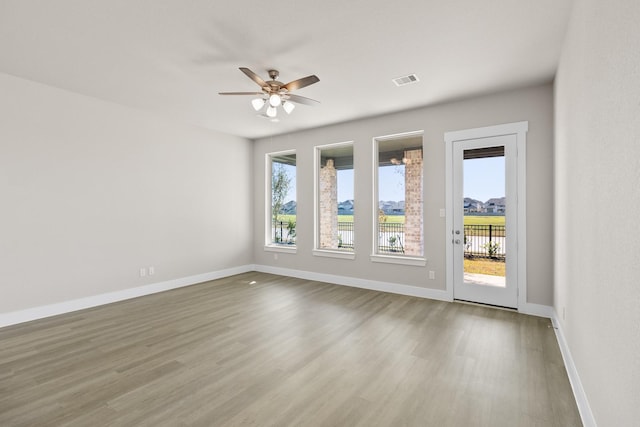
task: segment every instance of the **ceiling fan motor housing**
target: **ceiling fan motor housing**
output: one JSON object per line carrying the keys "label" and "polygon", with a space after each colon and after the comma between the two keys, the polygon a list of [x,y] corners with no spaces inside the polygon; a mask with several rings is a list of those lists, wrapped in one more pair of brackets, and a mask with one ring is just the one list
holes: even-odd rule
{"label": "ceiling fan motor housing", "polygon": [[[281,98],[273,101],[288,101],[310,105],[315,105],[319,101],[293,94],[291,92],[318,82],[318,76],[312,75],[292,81],[286,84],[276,80],[279,76],[279,71],[274,69],[267,70],[271,80],[265,81],[252,71],[245,67],[240,67],[240,70],[261,87],[262,93],[250,92],[219,92],[220,95],[248,95],[253,96],[258,95],[262,95],[265,99],[270,96],[277,95]],[[275,102],[278,106],[281,102]],[[286,112],[290,112],[291,108]]]}
{"label": "ceiling fan motor housing", "polygon": [[276,80],[279,76],[279,72],[276,70],[272,69],[267,71],[269,76],[272,80]]}

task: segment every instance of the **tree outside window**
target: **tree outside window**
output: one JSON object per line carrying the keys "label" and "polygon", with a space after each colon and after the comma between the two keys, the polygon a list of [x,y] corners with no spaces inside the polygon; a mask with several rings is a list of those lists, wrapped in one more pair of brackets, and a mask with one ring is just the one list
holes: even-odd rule
{"label": "tree outside window", "polygon": [[296,237],[297,204],[296,199],[296,156],[294,152],[272,154],[268,155],[271,173],[271,185],[270,198],[271,202],[269,215],[271,227],[270,238],[269,236],[267,244],[288,245],[295,245]]}

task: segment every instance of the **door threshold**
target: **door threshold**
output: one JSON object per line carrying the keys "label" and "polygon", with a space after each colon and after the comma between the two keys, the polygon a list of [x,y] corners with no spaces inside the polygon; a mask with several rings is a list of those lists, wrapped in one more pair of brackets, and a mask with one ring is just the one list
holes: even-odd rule
{"label": "door threshold", "polygon": [[454,299],[453,301],[458,303],[483,307],[493,308],[517,313],[518,312],[517,308],[508,307],[490,304],[464,300],[460,299]]}

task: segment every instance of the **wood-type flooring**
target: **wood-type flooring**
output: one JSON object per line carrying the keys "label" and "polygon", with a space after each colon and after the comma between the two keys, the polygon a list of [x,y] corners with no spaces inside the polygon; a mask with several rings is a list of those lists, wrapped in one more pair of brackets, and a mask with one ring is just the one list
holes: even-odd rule
{"label": "wood-type flooring", "polygon": [[486,307],[429,300],[254,272],[0,329],[0,426],[484,426],[581,426],[579,415],[550,320]]}

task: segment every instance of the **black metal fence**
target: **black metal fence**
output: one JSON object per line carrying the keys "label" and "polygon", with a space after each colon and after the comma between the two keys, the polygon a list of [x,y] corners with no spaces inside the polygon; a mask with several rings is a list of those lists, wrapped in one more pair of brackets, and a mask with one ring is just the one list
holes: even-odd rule
{"label": "black metal fence", "polygon": [[354,222],[338,222],[338,248],[353,251],[354,249]]}
{"label": "black metal fence", "polygon": [[[404,224],[400,223],[380,223],[378,228],[379,232],[379,238],[378,251],[381,253],[404,253]],[[354,250],[354,222],[338,222],[339,240],[339,249]]]}
{"label": "black metal fence", "polygon": [[[464,225],[464,255],[469,258],[474,257],[498,259],[506,259],[506,242],[505,225]],[[380,222],[378,226],[378,253],[400,254],[404,253],[404,242],[405,232],[403,223],[390,223]],[[273,221],[273,242],[281,244],[295,244],[296,235],[295,222]],[[338,249],[354,251],[354,222],[338,222]]]}
{"label": "black metal fence", "polygon": [[400,254],[404,253],[404,237],[405,235],[403,223],[392,223],[380,222],[378,225],[378,252],[383,253]]}
{"label": "black metal fence", "polygon": [[506,255],[506,231],[504,225],[464,225],[464,253],[465,257],[477,257],[497,259],[504,259]]}
{"label": "black metal fence", "polygon": [[295,222],[274,221],[274,219],[272,228],[273,238],[273,242],[279,244],[295,244],[296,233],[295,226]]}

